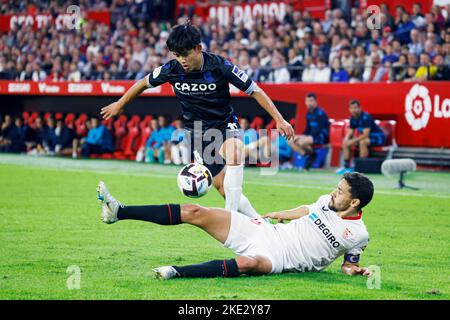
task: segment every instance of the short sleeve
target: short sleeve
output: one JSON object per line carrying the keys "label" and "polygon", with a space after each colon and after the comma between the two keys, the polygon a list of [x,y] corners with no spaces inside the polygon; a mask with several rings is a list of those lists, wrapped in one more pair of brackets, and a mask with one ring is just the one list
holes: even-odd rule
{"label": "short sleeve", "polygon": [[168,77],[170,69],[170,65],[171,64],[168,63],[156,68],[150,73],[146,76],[147,87],[151,88],[159,86],[168,81]]}
{"label": "short sleeve", "polygon": [[329,203],[331,199],[331,196],[329,195],[324,195],[320,197],[319,198],[316,202],[309,205],[307,205],[309,212],[313,212],[317,210],[319,210],[324,211],[322,208],[323,208],[327,209],[325,211],[329,211],[328,206]]}
{"label": "short sleeve", "polygon": [[371,116],[367,114],[365,114],[362,120],[362,127],[365,128],[371,128],[373,120]]}
{"label": "short sleeve", "polygon": [[350,120],[350,129],[356,129],[357,127],[356,122],[352,117]]}
{"label": "short sleeve", "polygon": [[369,238],[368,237],[364,237],[364,238],[357,242],[354,247],[347,251],[347,254],[352,255],[361,255],[367,246],[369,242]]}
{"label": "short sleeve", "polygon": [[223,59],[223,63],[221,67],[222,72],[224,76],[229,82],[242,91],[250,95],[254,91],[256,87],[256,83],[249,77],[245,71],[241,70],[235,65],[234,65],[225,59]]}

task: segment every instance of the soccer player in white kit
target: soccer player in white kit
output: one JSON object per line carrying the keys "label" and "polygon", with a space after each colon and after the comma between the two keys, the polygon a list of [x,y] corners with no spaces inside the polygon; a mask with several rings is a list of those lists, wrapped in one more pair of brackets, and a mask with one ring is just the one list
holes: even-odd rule
{"label": "soccer player in white kit", "polygon": [[[191,204],[178,205],[174,204],[141,206],[124,206],[109,193],[104,183],[100,182],[97,188],[98,198],[102,203],[102,222],[111,223],[127,219],[147,221],[163,225],[171,225],[186,223],[200,227],[238,255],[235,259],[223,260],[214,260],[199,264],[184,266],[165,266],[154,269],[158,277],[165,279],[177,277],[234,277],[242,274],[255,275],[288,272],[318,272],[325,268],[340,256],[344,256],[341,272],[351,275],[370,275],[370,270],[359,266],[359,258],[369,241],[369,235],[361,218],[363,208],[372,200],[374,189],[372,182],[362,174],[356,172],[345,174],[339,182],[337,188],[328,195],[323,195],[313,204],[300,206],[291,210],[271,213],[259,218],[250,218],[239,213],[218,208],[209,208]],[[274,224],[264,221],[266,217],[277,219],[279,223]],[[284,220],[291,220],[285,224]]]}

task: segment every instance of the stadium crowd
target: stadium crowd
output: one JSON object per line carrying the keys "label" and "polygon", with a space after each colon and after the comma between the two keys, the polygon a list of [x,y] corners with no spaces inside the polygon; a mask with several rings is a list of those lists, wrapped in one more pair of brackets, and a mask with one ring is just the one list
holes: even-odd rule
{"label": "stadium crowd", "polygon": [[[191,163],[190,147],[181,118],[170,122],[168,117],[163,115],[156,116],[148,115],[142,118],[137,115],[129,116],[123,115],[113,120],[101,120],[95,115],[89,116],[83,113],[77,116],[73,114],[27,112],[21,114],[0,116],[0,152],[26,154],[32,156],[66,156],[74,158],[88,158],[125,159],[148,163],[173,164],[177,165]],[[255,142],[260,138],[260,129],[273,129],[273,123],[269,123],[264,127],[262,118],[256,116],[250,125],[248,118],[242,117],[239,121],[242,136],[245,146]],[[284,137],[273,137],[273,142],[277,149],[272,149],[279,153],[281,162],[290,162],[293,151]],[[254,165],[258,160],[258,152],[248,155],[254,157]]]}
{"label": "stadium crowd", "polygon": [[[424,14],[420,4],[411,2],[411,8],[397,7],[395,16],[391,16],[386,5],[381,5],[381,24],[379,29],[369,30],[366,24],[366,16],[356,7],[347,12],[337,8],[325,12],[325,18],[321,21],[313,19],[308,12],[295,11],[288,4],[283,22],[271,17],[265,20],[260,17],[250,26],[244,24],[221,26],[215,18],[204,22],[201,17],[193,15],[194,10],[179,10],[179,17],[173,17],[174,1],[76,0],[82,12],[88,10],[108,10],[111,14],[111,26],[83,19],[79,30],[58,30],[52,23],[37,30],[24,26],[0,34],[0,79],[44,81],[116,80],[120,79],[138,80],[158,66],[173,58],[165,45],[171,26],[189,19],[202,31],[204,49],[223,56],[239,66],[253,79],[260,82],[284,83],[297,81],[310,82],[356,82],[450,80],[450,4],[446,7],[433,6],[430,12]],[[5,1],[0,4],[0,14],[31,12],[65,13],[68,6],[75,1],[38,1]]]}

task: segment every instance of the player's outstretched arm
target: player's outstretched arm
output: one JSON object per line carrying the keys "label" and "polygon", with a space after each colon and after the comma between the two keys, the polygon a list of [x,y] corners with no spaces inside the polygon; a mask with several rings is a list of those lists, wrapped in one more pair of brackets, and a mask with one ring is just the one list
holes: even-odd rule
{"label": "player's outstretched arm", "polygon": [[107,106],[102,108],[100,113],[104,119],[108,119],[114,116],[121,114],[126,104],[133,100],[143,92],[147,87],[147,82],[145,77],[135,83],[119,100]]}
{"label": "player's outstretched arm", "polygon": [[273,102],[268,96],[261,88],[257,87],[250,95],[260,104],[262,108],[266,110],[276,122],[276,126],[279,132],[285,137],[289,139],[293,138],[295,134],[294,130],[290,124],[285,120],[276,107]]}
{"label": "player's outstretched arm", "polygon": [[279,212],[275,212],[264,215],[263,218],[267,218],[276,219],[278,223],[282,223],[285,220],[293,220],[298,219],[308,214],[309,214],[309,210],[307,206],[301,206],[296,208],[289,210]]}
{"label": "player's outstretched arm", "polygon": [[342,273],[349,275],[357,275],[370,276],[371,274],[370,270],[369,269],[364,267],[360,267],[357,263],[352,263],[345,261],[344,262],[341,267]]}

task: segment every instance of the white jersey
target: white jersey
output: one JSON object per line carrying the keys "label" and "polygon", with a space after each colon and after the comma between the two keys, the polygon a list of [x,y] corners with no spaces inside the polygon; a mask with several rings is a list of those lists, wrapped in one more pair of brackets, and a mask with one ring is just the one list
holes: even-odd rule
{"label": "white jersey", "polygon": [[321,271],[340,256],[344,254],[360,255],[369,242],[369,235],[363,222],[360,215],[356,218],[341,218],[333,211],[328,208],[331,199],[331,195],[324,195],[319,198],[317,202],[307,206],[309,210],[309,214],[299,219],[293,220],[287,224],[280,223],[275,225],[280,241],[278,247],[281,251],[283,271]]}

